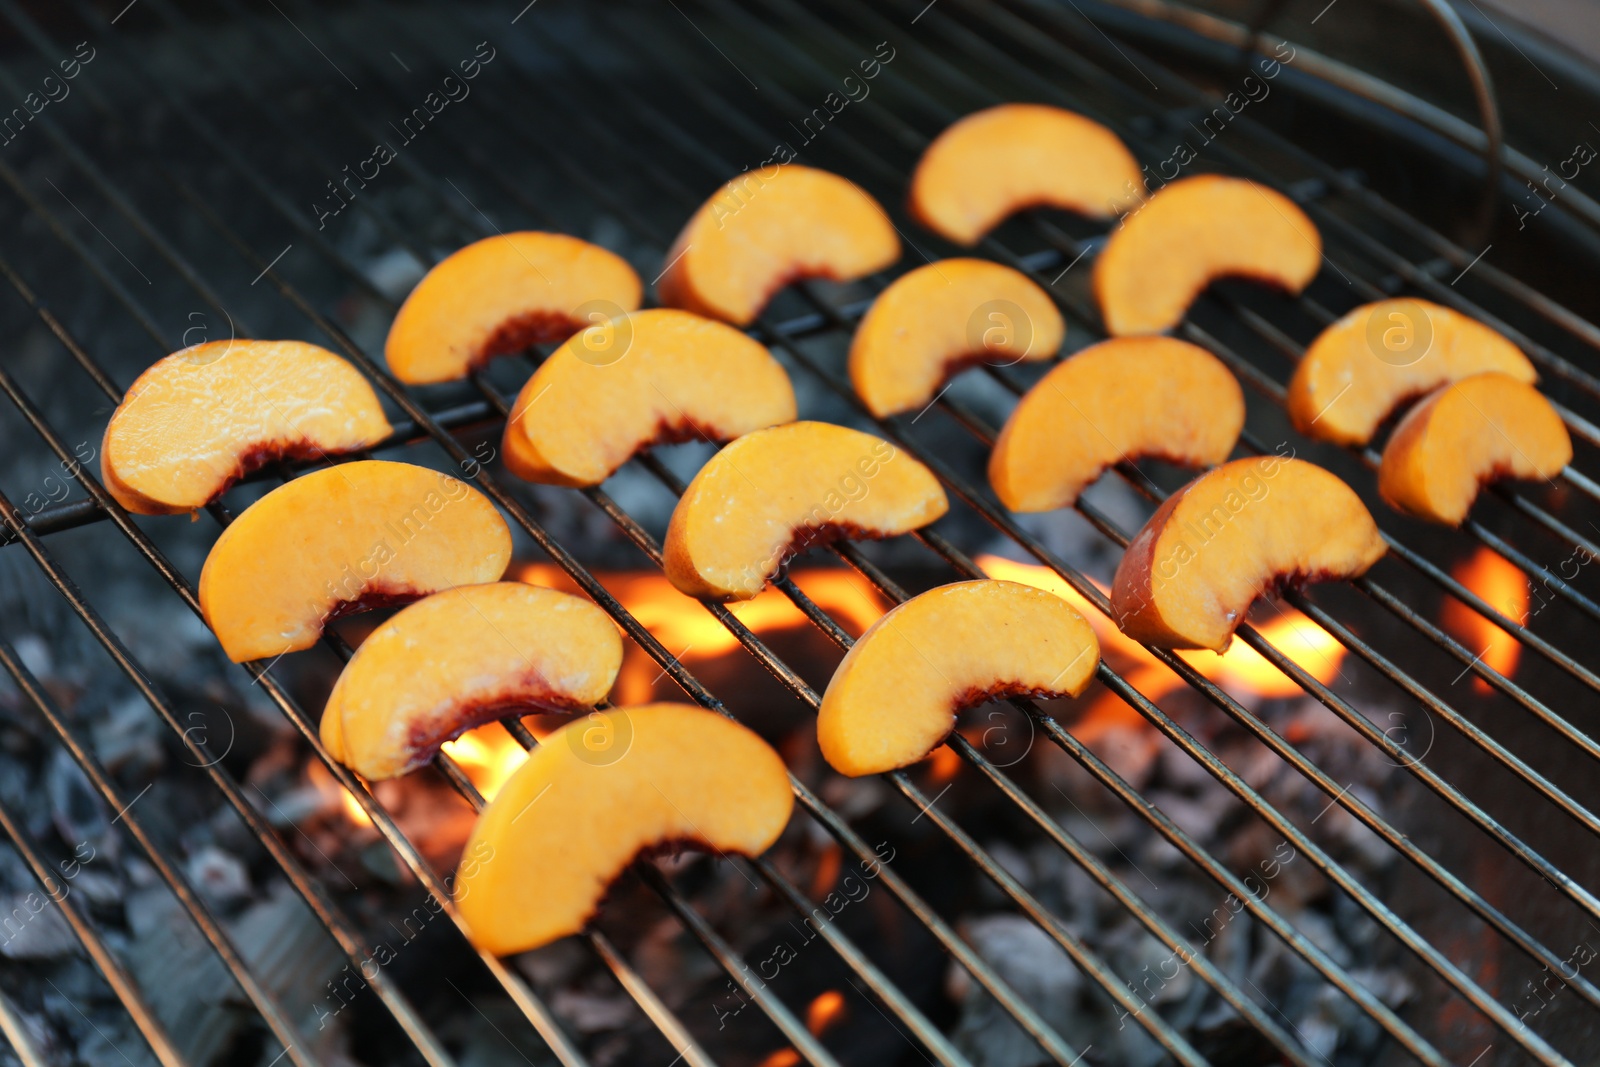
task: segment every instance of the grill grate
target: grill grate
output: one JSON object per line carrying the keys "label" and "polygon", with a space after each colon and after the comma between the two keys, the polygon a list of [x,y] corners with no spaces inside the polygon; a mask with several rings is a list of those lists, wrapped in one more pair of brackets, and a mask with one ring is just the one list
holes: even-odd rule
{"label": "grill grate", "polygon": [[[524,142],[647,243],[670,243],[663,219],[681,219],[743,160],[721,148],[724,133],[743,151],[761,151],[772,136],[757,112],[805,114],[803,100],[770,78],[756,101],[732,96],[707,67],[673,61],[638,23],[619,15],[607,27],[628,43],[622,54],[692,100],[702,122],[680,120],[567,37],[531,34],[478,96],[501,135]],[[1153,107],[1142,78],[1190,103],[1206,97],[1143,55],[1121,67],[1089,25],[1036,0],[993,6],[946,0],[934,16],[898,1],[880,9],[810,11],[788,0],[761,0],[753,14],[726,0],[705,0],[678,28],[687,47],[702,17],[759,41],[786,71],[811,82],[832,76],[818,54],[853,58],[867,39],[903,39],[916,21],[905,63],[980,105],[1001,99],[967,69],[1004,70],[1028,91],[1108,122],[1146,159],[1159,149],[1131,123]],[[537,521],[507,485],[479,467],[452,431],[505,417],[510,403],[486,374],[473,378],[479,397],[432,413],[385,374],[341,324],[249,244],[214,202],[149,142],[140,157],[299,316],[366,371],[404,414],[392,443],[431,441],[446,453],[700,705],[732,713]],[[1439,279],[1475,262],[1464,250],[1245,116],[1239,132],[1320,183],[1299,198],[1322,228],[1352,303],[1378,298],[1398,282],[1497,326],[1573,395],[1600,400],[1597,378]],[[143,696],[180,737],[354,964],[365,950],[355,922],[314,879],[239,783],[212,758],[44,543],[47,534],[107,518],[197,615],[193,586],[88,473],[72,466],[89,499],[27,515],[1,495],[0,513],[10,533]],[[1522,1053],[1547,1065],[1568,1060],[1200,741],[1107,664],[1098,678],[1271,827]],[[1035,726],[1375,1022],[1416,1060],[1445,1064],[1446,1056],[1076,737],[1030,701],[1018,702]],[[1157,658],[1505,940],[1545,967],[1561,968],[1561,957],[1307,757],[1273,727],[1178,657],[1158,651]],[[0,659],[182,902],[293,1063],[317,1063],[317,1056],[150,833],[147,825],[12,649],[0,644]],[[1207,1062],[1182,1033],[1137,996],[1100,953],[1053,914],[904,772],[885,778],[1179,1063]],[[1249,626],[1239,638],[1592,919],[1600,919],[1600,899]],[[161,103],[349,283],[392,310],[394,303],[214,124],[123,46],[108,14],[73,5],[113,63]],[[1312,596],[1288,599],[1342,645],[1577,825],[1600,831],[1592,810],[1460,711]],[[841,172],[898,194],[910,158],[960,110],[909,78],[885,85],[918,121],[885,107],[863,112],[891,148],[882,151],[849,127],[830,128],[816,147]],[[1182,333],[1222,357],[1249,387],[1279,405],[1284,386],[1241,352],[1241,345],[1294,362],[1302,335],[1226,294],[1209,297]],[[146,216],[64,125],[45,115],[35,133],[109,204],[182,284],[219,313],[230,306],[169,230]],[[1189,950],[1189,940],[974,746],[956,734],[950,746],[1167,948]],[[881,883],[1059,1064],[1074,1064],[1091,1052],[1047,1024],[897,870],[884,866]],[[837,1060],[668,879],[642,864],[642,878],[807,1062]],[[1367,577],[1353,585],[1362,594],[1592,760],[1600,747],[1574,724],[1422,616],[1407,597]],[[878,429],[932,468],[966,507],[1104,611],[1108,602],[1093,583],[974,488],[907,419]],[[362,783],[327,756],[311,717],[264,663],[246,668],[423,885],[450,909],[444,880]],[[177,346],[141,299],[1,155],[0,181],[154,341],[153,356]],[[339,170],[305,129],[205,49],[204,35],[164,0],[146,0],[138,25],[173,33],[282,135],[281,146],[331,174]],[[854,403],[850,388],[809,352],[806,340],[851,331],[863,304],[835,305],[803,285],[809,313],[758,325],[757,336],[817,384]],[[926,1056],[946,1065],[968,1062],[932,1021],[833,923],[820,930],[857,981]],[[1389,537],[1392,554],[1425,583],[1462,601],[1589,690],[1600,691],[1595,671],[1462,586],[1425,553]],[[1194,971],[1291,1063],[1321,1062],[1284,1020],[1203,955],[1192,954]],[[68,900],[63,911],[162,1063],[184,1062],[100,933]],[[712,1063],[684,1023],[598,931],[587,943],[667,1041],[688,1063]],[[395,163],[461,243],[498,229],[449,176],[406,154]],[[1094,248],[1041,218],[1025,228],[1045,250],[1025,255],[991,237],[982,251],[1049,286]],[[468,136],[441,122],[436,134],[460,154],[473,181],[491,184],[538,227],[570,229]],[[481,963],[563,1064],[587,1062],[558,1016],[515,970],[485,955]],[[0,274],[113,403],[122,392],[81,339],[35,294],[23,267],[0,259]],[[1600,347],[1600,330],[1481,262],[1473,278],[1582,345]],[[335,13],[307,25],[374,90],[408,104],[398,81]],[[1502,554],[1591,621],[1600,620],[1596,603],[1487,523],[1468,523],[1466,535]],[[605,160],[532,140],[508,100],[536,102],[569,117]],[[452,1055],[382,970],[369,984],[427,1063],[448,1064]],[[1600,548],[1538,502],[1497,488],[1502,508],[1547,542],[1600,555]],[[706,607],[789,692],[814,709],[820,696],[726,607]],[[844,818],[796,778],[799,804],[848,854],[870,864],[875,853]],[[438,62],[462,30],[436,18],[437,37],[368,4],[360,11]],[[672,206],[656,217],[607,176],[637,158],[679,161],[651,174],[651,187]],[[73,465],[73,451],[7,369],[0,386],[58,460]],[[390,241],[431,265],[438,257],[381,204],[358,198],[352,206]],[[658,542],[602,489],[582,492],[654,564],[661,560]],[[295,40],[271,19],[226,4],[286,65],[304,65]],[[807,916],[817,904],[767,861],[735,861]],[[915,536],[955,577],[981,576],[979,566],[947,537],[927,530]],[[907,593],[853,545],[831,551],[892,601]],[[835,644],[848,648],[850,636],[787,578],[777,586]],[[317,103],[363,136],[383,136],[340,92],[316,91]],[[3,803],[0,824],[49,890],[49,866]],[[9,0],[0,11],[46,59],[61,46]],[[90,106],[137,145],[145,137],[88,81],[78,87]],[[963,404],[942,398],[936,406],[986,448],[995,431]],[[1229,172],[1285,183],[1222,142],[1209,157]],[[1079,295],[1051,286],[1076,331],[1094,333],[1097,319]],[[1437,273],[1367,232],[1391,228],[1446,267]],[[1130,532],[1088,503],[1077,510],[1112,543],[1125,545]],[[483,33],[506,34],[503,14],[474,9],[457,14]],[[463,771],[442,755],[438,767],[472,805],[483,803]],[[1310,296],[1295,302],[1303,322],[1329,323],[1337,313]],[[672,493],[683,485],[658,459],[636,460]],[[1575,437],[1597,446],[1600,430],[1564,408]],[[1562,488],[1598,500],[1600,486],[1570,471]],[[1152,500],[1162,494],[1136,469],[1118,473]],[[1596,1007],[1600,990],[1579,974],[1566,984]],[[1035,72],[1038,62],[1064,73],[1082,96]],[[538,743],[518,720],[504,725],[526,747]],[[21,98],[22,85],[0,68],[0,89]],[[1022,391],[1013,375],[990,369],[1003,388]],[[633,118],[624,134],[604,100]],[[351,650],[331,634],[325,643],[344,659]],[[1247,449],[1270,451],[1260,435],[1246,435]],[[209,509],[218,525],[232,520],[221,505]]]}

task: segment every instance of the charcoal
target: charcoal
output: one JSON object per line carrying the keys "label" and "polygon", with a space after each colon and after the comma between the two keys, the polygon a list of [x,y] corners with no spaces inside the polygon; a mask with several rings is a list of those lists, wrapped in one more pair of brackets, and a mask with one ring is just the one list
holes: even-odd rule
{"label": "charcoal", "polygon": [[93,725],[91,737],[96,758],[109,772],[149,781],[165,764],[163,741],[172,735],[143,697],[132,697],[113,704]]}
{"label": "charcoal", "polygon": [[[1084,979],[1067,954],[1049,935],[1027,919],[1011,914],[997,914],[963,922],[962,931],[984,962],[993,969],[1057,1031],[1069,1037],[1082,1026],[1075,1003]],[[953,1037],[959,1047],[981,1067],[1027,1067],[1038,1062],[1038,1046],[1006,1011],[956,963],[951,962],[948,982],[962,997],[961,1016]]]}
{"label": "charcoal", "polygon": [[79,942],[60,909],[41,888],[34,891],[0,896],[0,954],[10,959],[27,960],[53,959],[73,953],[79,949]]}
{"label": "charcoal", "polygon": [[215,906],[225,906],[250,896],[251,888],[247,872],[243,864],[233,856],[215,846],[205,846],[194,851],[187,860],[185,867],[189,881],[206,901]]}

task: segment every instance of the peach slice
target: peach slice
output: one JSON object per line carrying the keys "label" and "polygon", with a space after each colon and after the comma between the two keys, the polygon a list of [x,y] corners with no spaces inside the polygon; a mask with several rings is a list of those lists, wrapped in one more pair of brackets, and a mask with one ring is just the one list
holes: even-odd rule
{"label": "peach slice", "polygon": [[762,345],[732,327],[679,310],[657,309],[632,313],[584,331],[560,346],[529,380],[518,397],[503,440],[506,467],[528,481],[567,486],[598,486],[636,453],[656,444],[706,438],[723,442],[757,429],[795,420],[795,395],[785,370]]}
{"label": "peach slice", "polygon": [[756,596],[789,556],[833,537],[887,538],[925,526],[944,514],[949,504],[933,473],[887,441],[859,431],[825,423],[804,421],[749,433],[720,450],[694,477],[672,514],[664,546],[664,569],[673,586],[690,596],[742,600]]}
{"label": "peach slice", "polygon": [[410,293],[396,315],[387,338],[385,354],[391,372],[408,385],[458,380],[496,356],[516,352],[530,345],[564,340],[580,329],[639,306],[642,294],[641,280],[625,260],[603,248],[561,233],[515,232],[486,238],[461,248],[434,266]]}
{"label": "peach slice", "polygon": [[1308,437],[1348,445],[1365,445],[1372,439],[1382,422],[1405,401],[1473,374],[1497,371],[1529,385],[1537,381],[1536,369],[1518,347],[1491,328],[1452,309],[1416,298],[1396,298],[1359,306],[1328,327],[1308,346],[1289,383],[1286,405],[1295,427]]}
{"label": "peach slice", "polygon": [[863,189],[839,175],[795,164],[785,164],[743,174],[727,183],[694,214],[668,253],[666,268],[657,286],[661,303],[741,325],[751,324],[776,292],[793,281],[812,276],[847,282],[886,268],[900,258],[900,244],[895,228],[880,205]]}
{"label": "peach slice", "polygon": [[1277,191],[1244,179],[1203,175],[1176,181],[1157,190],[1111,234],[1093,269],[1094,292],[1109,334],[1116,336],[1159,333],[1180,324],[1190,304],[1212,281],[1225,276],[1245,276],[1298,294],[1316,276],[1322,257],[1321,237],[1313,222],[1292,201]]}
{"label": "peach slice", "polygon": [[777,753],[752,731],[713,712],[678,704],[654,704],[595,712],[552,733],[481,812],[464,851],[453,894],[474,945],[497,956],[526,951],[579,932],[598,911],[607,888],[637,856],[684,843],[724,854],[759,856],[777,841],[792,813],[793,795],[787,770]]}
{"label": "peach slice", "polygon": [[1014,512],[1039,512],[1070,506],[1111,464],[1151,456],[1187,466],[1213,466],[1227,459],[1242,430],[1246,413],[1242,390],[1230,371],[1207,351],[1189,343],[1166,337],[1114,338],[1085,349],[1055,367],[1024,395],[998,437],[988,465],[989,480],[1000,500]]}
{"label": "peach slice", "polygon": [[1442,386],[1406,414],[1385,446],[1379,470],[1379,492],[1395,508],[1425,519],[1454,526],[1464,521],[1483,484],[1500,478],[1553,479],[1573,459],[1571,440],[1559,413],[1536,388],[1504,373],[1486,372]]}
{"label": "peach slice", "polygon": [[1019,271],[983,259],[957,258],[927,264],[900,277],[877,297],[855,331],[849,355],[849,373],[858,394],[875,415],[883,417],[920,408],[933,399],[944,382],[967,366],[989,359],[1003,365],[1051,358],[1060,346],[1065,330],[1063,318],[1045,291]]}
{"label": "peach slice", "polygon": [[205,561],[198,587],[203,615],[234,663],[272,657],[313,646],[330,618],[417,599],[444,588],[498,581],[510,560],[511,540],[508,526],[488,499],[456,478],[423,467],[387,461],[356,461],[312,472],[272,490],[240,514],[221,534]]}
{"label": "peach slice", "polygon": [[1089,685],[1099,661],[1099,646],[1093,629],[1071,604],[1050,592],[1010,581],[978,580],[940,586],[900,604],[873,624],[849,650],[832,677],[821,704],[817,730],[822,753],[834,770],[853,777],[893,770],[921,760],[951,733],[959,709],[1002,696],[1078,696]]}
{"label": "peach slice", "polygon": [[1387,548],[1373,519],[1355,492],[1334,474],[1305,461],[1266,456],[1235,460],[1206,473],[1168,497],[1130,543],[1115,573],[1111,597],[1113,614],[1123,634],[1157,647],[1226,650],[1253,600],[1289,585],[1362,575]]}
{"label": "peach slice", "polygon": [[910,210],[920,223],[954,243],[970,248],[1011,213],[1032,206],[1056,207],[1094,218],[1110,218],[1144,193],[1145,183],[1139,164],[1118,137],[1104,126],[1068,110],[1036,104],[1004,104],[968,115],[938,134],[919,160],[911,182]]}
{"label": "peach slice", "polygon": [[586,712],[607,695],[620,667],[623,649],[619,631],[602,609],[581,597],[516,582],[499,582],[442,590],[402,610],[372,631],[344,668],[328,699],[321,723],[321,738],[333,756],[370,781],[397,777],[429,762],[444,742],[518,709]]}
{"label": "peach slice", "polygon": [[191,512],[209,503],[246,474],[279,458],[308,459],[360,450],[382,442],[392,431],[373,388],[353,366],[325,349],[304,342],[233,339],[196,345],[162,358],[137,378],[111,417],[101,448],[101,476],[109,492],[130,512],[155,515]]}

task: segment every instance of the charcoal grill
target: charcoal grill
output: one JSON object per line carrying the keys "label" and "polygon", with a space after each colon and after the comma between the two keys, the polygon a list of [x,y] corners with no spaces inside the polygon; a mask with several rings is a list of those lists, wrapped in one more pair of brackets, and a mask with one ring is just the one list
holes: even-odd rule
{"label": "charcoal grill", "polygon": [[[36,507],[24,485],[4,487],[5,554],[25,557],[194,758],[356,969],[369,952],[360,926],[157,684],[50,542],[70,530],[107,523],[198,617],[192,573],[114,503],[73,445],[79,427],[100,425],[132,374],[107,369],[106,348],[143,332],[152,344],[130,367],[218,332],[317,339],[359,364],[402,415],[384,449],[440,455],[493,498],[525,536],[603,607],[692,702],[740,718],[738,697],[713,692],[631,615],[551,529],[551,497],[533,498],[470,447],[509,413],[509,390],[495,370],[475,375],[469,390],[405,390],[373,355],[383,327],[347,314],[351,297],[392,313],[397,296],[340,234],[432,264],[447,250],[505,227],[589,233],[595,217],[612,221],[601,238],[655,264],[680,223],[722,179],[763,162],[782,140],[898,205],[910,164],[930,136],[963,112],[1008,98],[1060,103],[1109,124],[1148,161],[1164,158],[1174,130],[1214,105],[1231,69],[1284,40],[1151,0],[1120,10],[1036,0],[901,0],[862,8],[772,0],[587,11],[555,1],[449,9],[237,4],[195,15],[165,0],[26,9],[0,0],[10,48],[0,61],[0,98],[22,100],[80,39],[96,49],[66,98],[29,118],[0,150],[0,173],[18,229],[0,253],[6,287],[55,340],[44,397],[19,361],[0,359],[0,384],[28,429],[22,445],[70,470],[83,495]],[[1424,790],[1442,828],[1432,836],[1407,832],[1302,753],[1285,732],[1178,656],[1156,655],[1198,693],[1393,850],[1438,906],[1406,915],[1329,853],[1314,818],[1293,819],[1194,733],[1107,664],[1098,679],[1290,845],[1395,945],[1425,994],[1397,1011],[1049,712],[1021,700],[1041,744],[1057,746],[1383,1032],[1385,1062],[1592,1063],[1600,987],[1565,962],[1600,917],[1593,795],[1595,657],[1583,651],[1600,604],[1553,561],[1594,559],[1598,485],[1579,474],[1599,443],[1600,379],[1590,371],[1600,339],[1570,281],[1546,281],[1550,241],[1573,274],[1591,262],[1593,205],[1574,185],[1551,200],[1546,230],[1500,262],[1527,262],[1538,287],[1468,243],[1484,178],[1503,223],[1483,243],[1509,243],[1499,171],[1497,114],[1487,71],[1457,24],[1484,117],[1477,127],[1302,47],[1283,83],[1313,120],[1418,142],[1463,226],[1423,222],[1346,164],[1244,111],[1196,164],[1287,188],[1323,228],[1329,267],[1307,295],[1290,301],[1227,285],[1201,301],[1180,331],[1227,362],[1254,395],[1245,451],[1271,452],[1282,438],[1370,490],[1377,453],[1315,450],[1283,429],[1283,378],[1315,331],[1357,303],[1405,290],[1454,306],[1502,330],[1533,358],[1580,445],[1576,466],[1554,487],[1496,489],[1459,537],[1435,535],[1376,507],[1392,558],[1368,579],[1287,598],[1414,707],[1441,741],[1436,751],[1318,679],[1247,625],[1238,635]],[[997,537],[1055,572],[1102,612],[1109,602],[1079,566],[996,505],[976,472],[996,429],[978,406],[945,394],[930,411],[875,426],[941,476],[966,522],[914,535],[941,581],[982,576],[973,556]],[[321,1063],[307,1032],[254,971],[159,839],[139,798],[96,763],[85,733],[8,643],[0,662],[216,952],[263,1031],[263,1062]],[[1038,838],[1059,848],[1167,949],[1192,953],[1192,971],[1254,1032],[1250,1062],[1329,1063],[1260,988],[1193,951],[1191,934],[1053,818],[1006,768],[959,733],[950,746]],[[1094,941],[1044,905],[912,771],[885,776],[931,830],[1066,952],[1112,1014],[1142,1029],[1177,1063],[1242,1062],[1225,1048],[1204,1048],[1139,994]],[[1036,1042],[1038,1063],[1113,1062],[1030,1004],[935,905],[938,879],[881,863],[880,886]],[[847,336],[881,278],[862,289],[801,285],[752,331],[788,364],[803,397],[852,393],[821,345]],[[979,250],[1052,288],[1078,345],[1100,333],[1083,281],[1098,238],[1077,222],[1039,214],[1009,225]],[[804,1063],[866,1062],[814,1034],[679,881],[644,863],[638,874]],[[98,921],[65,887],[58,866],[0,792],[0,823],[162,1064],[187,1062]],[[877,946],[825,920],[816,924],[858,994],[898,1036],[898,1062],[971,1063],[928,1007],[874,962]],[[319,697],[293,691],[276,662],[244,668],[452,920],[446,879],[359,780],[328,757],[315,729]],[[346,167],[404,132],[384,128],[482,39],[496,50],[468,97],[432,118],[380,177],[348,184]],[[604,933],[583,939],[679,1060],[716,1063],[705,1039]],[[1510,617],[1450,575],[1445,557],[1465,543],[1486,546],[1521,568],[1554,608],[1540,620]],[[590,1062],[569,1024],[516,966],[480,955],[487,997],[511,1006],[556,1063]],[[1521,641],[1530,669],[1514,681],[1426,616],[1446,594]],[[416,1060],[457,1062],[418,997],[381,968],[362,976]],[[1512,983],[1472,962],[1482,951],[1558,974],[1571,1010],[1523,1022]],[[851,102],[816,133],[798,126],[881,40],[897,53],[871,88],[877,102]],[[819,692],[725,607],[705,607],[797,699],[815,709]],[[801,812],[856,862],[877,865],[873,844],[798,777]],[[595,509],[655,565],[661,542],[604,490],[560,491],[560,508]],[[819,901],[767,859],[733,862],[806,918]],[[908,591],[869,551],[841,542],[828,550],[892,601]],[[787,577],[776,586],[838,647],[852,637]],[[23,1063],[43,1062],[12,1001],[0,995],[0,1024]],[[1133,531],[1103,508],[1081,503],[1082,519],[1119,548]],[[904,222],[908,267],[945,251]],[[442,755],[436,767],[474,807],[484,802],[461,768]],[[1127,467],[1118,476],[1153,501],[1172,483]],[[1459,670],[1496,694],[1492,712],[1447,678]],[[685,483],[665,461],[634,460],[672,494]],[[1027,383],[1010,369],[986,368],[989,379],[1015,394]],[[251,476],[257,487],[298,472],[287,464]],[[1529,157],[1510,153],[1513,178],[1540,173]],[[518,718],[502,724],[526,747],[538,742]],[[202,522],[225,526],[233,512],[219,503]],[[451,1011],[483,1013],[456,990]]]}

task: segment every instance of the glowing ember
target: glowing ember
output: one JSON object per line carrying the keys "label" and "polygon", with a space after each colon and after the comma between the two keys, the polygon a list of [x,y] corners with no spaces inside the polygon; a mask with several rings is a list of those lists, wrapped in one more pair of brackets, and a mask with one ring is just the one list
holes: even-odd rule
{"label": "glowing ember", "polygon": [[758,1067],[795,1067],[802,1062],[800,1056],[794,1049],[785,1047],[776,1051],[760,1061]]}
{"label": "glowing ember", "polygon": [[931,752],[929,770],[929,784],[940,785],[953,779],[960,769],[962,761],[959,755],[947,745],[940,745]]}
{"label": "glowing ember", "polygon": [[[1527,616],[1530,593],[1526,577],[1520,569],[1487,547],[1482,547],[1468,560],[1452,570],[1452,576],[1505,616],[1519,622]],[[1508,678],[1513,676],[1520,657],[1521,645],[1517,639],[1460,601],[1449,599],[1444,603],[1441,615],[1441,625],[1472,652],[1479,654],[1482,662]],[[1479,692],[1491,692],[1490,687],[1480,678],[1474,677],[1473,684]]]}
{"label": "glowing ember", "polygon": [[845,1001],[840,991],[830,990],[819,995],[808,1007],[806,1013],[806,1024],[808,1031],[818,1037],[827,1029],[842,1019],[846,1011]]}

